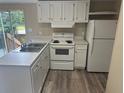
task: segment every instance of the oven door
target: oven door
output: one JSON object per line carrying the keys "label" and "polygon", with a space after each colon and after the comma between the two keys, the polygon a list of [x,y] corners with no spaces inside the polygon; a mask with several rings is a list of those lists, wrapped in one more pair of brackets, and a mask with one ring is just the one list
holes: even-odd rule
{"label": "oven door", "polygon": [[50,48],[51,60],[74,60],[74,46],[53,46],[53,44]]}

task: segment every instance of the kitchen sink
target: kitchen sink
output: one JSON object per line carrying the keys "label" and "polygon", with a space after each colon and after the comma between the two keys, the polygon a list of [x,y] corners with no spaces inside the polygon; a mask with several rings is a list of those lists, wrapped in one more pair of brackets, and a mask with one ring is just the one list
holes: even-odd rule
{"label": "kitchen sink", "polygon": [[23,44],[21,47],[20,52],[38,52],[47,44],[45,43],[30,43],[28,44]]}
{"label": "kitchen sink", "polygon": [[38,52],[42,49],[40,48],[21,48],[20,51],[23,52]]}
{"label": "kitchen sink", "polygon": [[44,47],[45,44],[37,43],[32,43],[28,44],[28,47]]}

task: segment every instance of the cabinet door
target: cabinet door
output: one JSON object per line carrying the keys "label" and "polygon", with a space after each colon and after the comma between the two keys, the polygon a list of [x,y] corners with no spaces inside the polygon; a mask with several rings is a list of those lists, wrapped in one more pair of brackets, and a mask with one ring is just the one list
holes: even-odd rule
{"label": "cabinet door", "polygon": [[76,50],[75,57],[75,67],[80,68],[85,68],[86,66],[86,50],[80,49],[78,50]]}
{"label": "cabinet door", "polygon": [[31,68],[32,75],[33,89],[34,93],[40,93],[41,89],[42,89],[43,85],[44,82],[49,69],[49,46],[47,46],[37,59],[33,66]]}
{"label": "cabinet door", "polygon": [[49,68],[49,46],[47,46],[42,53],[40,57],[40,69],[41,73],[40,71],[41,77],[40,75],[41,79],[40,82],[41,80],[41,87],[42,87],[48,72]]}
{"label": "cabinet door", "polygon": [[61,21],[62,19],[62,2],[60,1],[51,1],[50,4],[50,11],[51,21]]}
{"label": "cabinet door", "polygon": [[41,87],[42,89],[43,85],[45,78],[46,74],[47,74],[45,70],[46,66],[44,65],[45,63],[45,53],[43,52],[45,52],[44,50],[40,57],[40,74],[39,72],[40,76],[40,81],[38,82],[41,82],[40,88]]}
{"label": "cabinet door", "polygon": [[50,18],[49,11],[50,13],[49,8],[49,2],[41,1],[43,2],[41,2],[37,5],[38,9],[37,7],[38,11],[38,22],[43,23],[49,23],[50,22]]}
{"label": "cabinet door", "polygon": [[46,49],[45,54],[45,68],[47,73],[49,69],[49,62],[50,58],[49,60],[50,56],[50,53],[49,55],[50,50],[49,49],[49,45]]}
{"label": "cabinet door", "polygon": [[74,17],[74,3],[69,1],[64,1],[63,4],[63,17],[64,21],[73,21]]}
{"label": "cabinet door", "polygon": [[76,2],[75,5],[75,22],[79,23],[84,22],[88,21],[87,20],[87,16],[89,16],[85,13],[87,13],[87,2]]}
{"label": "cabinet door", "polygon": [[41,72],[40,67],[39,58],[36,63],[32,68],[32,75],[33,85],[33,89],[34,93],[40,93],[40,88],[41,90],[40,86],[41,84],[40,80],[41,76],[40,78],[41,74],[40,75]]}

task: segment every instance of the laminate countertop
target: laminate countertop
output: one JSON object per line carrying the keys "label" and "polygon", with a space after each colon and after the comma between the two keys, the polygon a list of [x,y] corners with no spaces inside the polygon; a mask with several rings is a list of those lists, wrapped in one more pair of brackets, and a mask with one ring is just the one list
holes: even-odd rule
{"label": "laminate countertop", "polygon": [[89,43],[85,40],[75,40],[75,44],[87,45]]}
{"label": "laminate countertop", "polygon": [[75,44],[87,45],[89,43],[81,37],[75,37]]}
{"label": "laminate countertop", "polygon": [[42,52],[48,45],[49,43],[48,41],[45,46],[38,52],[20,52],[19,51],[18,52],[19,48],[15,50],[14,50],[11,52],[7,54],[1,58],[0,59],[0,66],[31,66]]}

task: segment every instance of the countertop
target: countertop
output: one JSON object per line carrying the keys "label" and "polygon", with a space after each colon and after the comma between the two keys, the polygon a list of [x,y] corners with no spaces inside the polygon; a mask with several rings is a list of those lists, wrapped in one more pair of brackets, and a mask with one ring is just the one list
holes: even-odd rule
{"label": "countertop", "polygon": [[78,40],[74,42],[76,43],[74,44],[80,44],[87,45],[89,43],[85,40]]}
{"label": "countertop", "polygon": [[11,52],[7,54],[1,58],[0,59],[0,66],[30,66],[34,63],[37,58],[48,45],[49,43],[48,41],[45,46],[38,52],[18,52],[18,50],[19,48],[15,50],[14,50]]}
{"label": "countertop", "polygon": [[80,44],[87,45],[89,43],[81,37],[75,37],[75,44]]}

